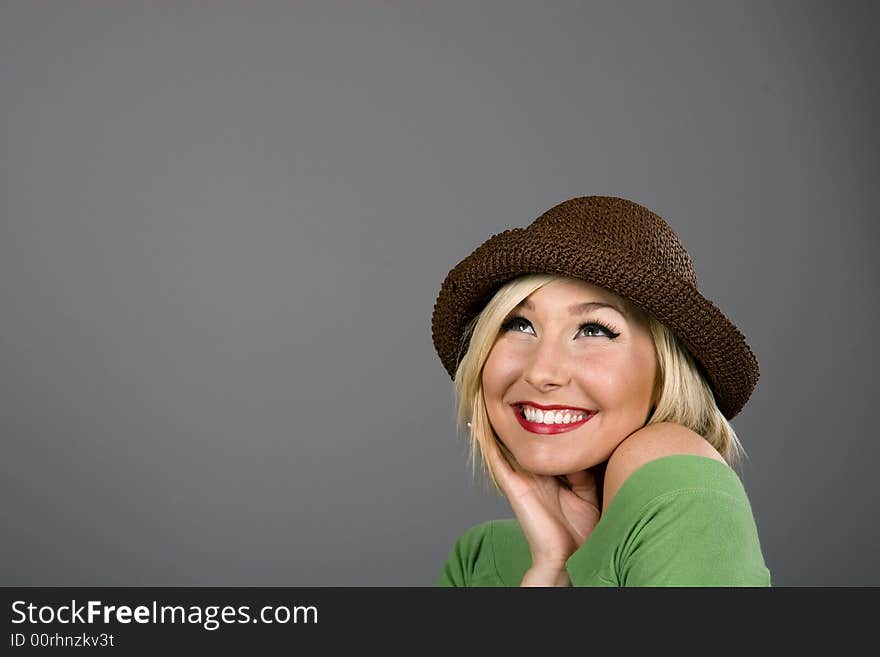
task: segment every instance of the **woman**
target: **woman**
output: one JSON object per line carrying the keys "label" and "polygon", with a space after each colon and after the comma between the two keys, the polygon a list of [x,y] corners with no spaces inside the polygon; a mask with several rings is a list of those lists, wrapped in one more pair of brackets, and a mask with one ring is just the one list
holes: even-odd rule
{"label": "woman", "polygon": [[699,290],[691,258],[668,224],[649,209],[620,197],[591,196],[570,199],[551,208],[528,226],[495,234],[450,271],[441,288],[432,316],[432,336],[439,357],[453,381],[458,401],[458,425],[468,425],[472,459],[479,451],[484,472],[510,503],[516,519],[494,520],[470,528],[455,543],[436,582],[443,586],[770,586],[748,497],[733,468],[743,452],[729,421],[741,411],[758,382],[758,363],[741,333]]}

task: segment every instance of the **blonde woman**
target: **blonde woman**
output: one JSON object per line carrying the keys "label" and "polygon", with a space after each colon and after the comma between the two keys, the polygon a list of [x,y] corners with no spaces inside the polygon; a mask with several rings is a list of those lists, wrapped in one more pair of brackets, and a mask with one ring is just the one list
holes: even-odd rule
{"label": "blonde woman", "polygon": [[735,469],[744,452],[729,421],[741,411],[758,382],[758,362],[741,333],[699,289],[691,258],[666,221],[642,205],[618,197],[592,196],[570,199],[551,208],[527,227],[508,230],[491,237],[449,272],[438,295],[431,322],[434,345],[455,386],[458,426],[468,432],[473,463],[479,458],[483,472],[510,504],[515,518],[487,521],[465,531],[454,544],[435,583],[442,586],[770,586],[770,572],[764,562],[749,500]]}

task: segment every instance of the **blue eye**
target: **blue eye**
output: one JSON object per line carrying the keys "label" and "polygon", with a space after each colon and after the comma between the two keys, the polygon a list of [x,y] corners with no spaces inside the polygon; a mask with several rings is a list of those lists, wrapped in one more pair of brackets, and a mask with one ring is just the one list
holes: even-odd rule
{"label": "blue eye", "polygon": [[[501,329],[504,332],[512,330],[515,332],[524,332],[515,329],[521,326],[531,326],[530,322],[522,316],[516,315],[509,318],[502,324]],[[607,326],[599,322],[593,321],[582,324],[579,328],[579,334],[592,327],[597,327],[602,331],[611,339],[617,338],[619,334]],[[600,336],[585,336],[588,337],[602,337]]]}

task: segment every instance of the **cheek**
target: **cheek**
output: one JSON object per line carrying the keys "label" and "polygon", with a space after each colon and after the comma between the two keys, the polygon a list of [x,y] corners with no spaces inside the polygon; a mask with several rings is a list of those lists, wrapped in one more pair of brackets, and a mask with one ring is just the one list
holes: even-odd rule
{"label": "cheek", "polygon": [[595,352],[582,357],[577,360],[577,372],[580,379],[598,391],[606,391],[611,392],[621,385],[621,379],[626,377],[626,365],[622,361],[619,355],[608,352]]}
{"label": "cheek", "polygon": [[490,353],[484,365],[482,375],[484,390],[496,389],[503,385],[508,381],[515,378],[519,369],[516,359],[512,358],[501,349],[495,347]]}
{"label": "cheek", "polygon": [[632,356],[621,374],[621,384],[625,386],[634,397],[650,396],[653,390],[656,371],[657,366],[653,352],[645,349]]}
{"label": "cheek", "polygon": [[645,378],[651,375],[644,371],[645,363],[639,358],[625,357],[621,358],[619,354],[606,353],[604,354],[595,354],[581,361],[580,371],[582,372],[580,379],[596,398],[597,402],[611,403],[641,395]]}

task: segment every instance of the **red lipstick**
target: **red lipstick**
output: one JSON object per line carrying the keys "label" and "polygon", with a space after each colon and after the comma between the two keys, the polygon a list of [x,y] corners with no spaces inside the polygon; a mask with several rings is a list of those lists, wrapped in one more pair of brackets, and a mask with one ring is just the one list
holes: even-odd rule
{"label": "red lipstick", "polygon": [[559,405],[545,406],[535,404],[531,402],[523,402],[524,404],[545,410],[574,410],[586,413],[585,417],[579,421],[566,424],[548,424],[532,422],[527,419],[523,414],[522,409],[522,404],[519,403],[512,405],[512,409],[519,423],[528,431],[539,434],[550,435],[564,433],[575,429],[581,426],[590,420],[597,412],[572,407]]}
{"label": "red lipstick", "polygon": [[544,410],[571,410],[585,412],[595,413],[595,411],[579,407],[574,407],[563,405],[543,405],[528,400],[516,401],[510,405],[520,407],[525,405]]}

